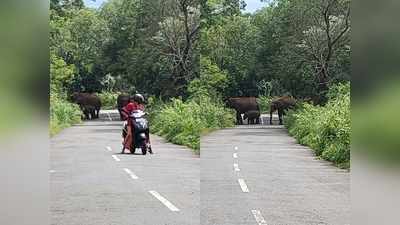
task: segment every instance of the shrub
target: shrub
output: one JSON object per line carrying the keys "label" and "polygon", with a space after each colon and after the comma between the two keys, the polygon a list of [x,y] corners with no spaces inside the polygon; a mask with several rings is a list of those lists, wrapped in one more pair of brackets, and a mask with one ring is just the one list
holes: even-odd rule
{"label": "shrub", "polygon": [[100,97],[102,105],[102,109],[115,109],[117,104],[117,100],[118,96],[120,93],[107,92],[103,92],[97,95]]}
{"label": "shrub", "polygon": [[214,102],[211,98],[204,96],[186,101],[185,103],[180,99],[172,99],[171,103],[164,104],[160,103],[157,109],[153,104],[151,115],[151,130],[157,134],[164,136],[167,140],[177,144],[185,145],[195,150],[195,152],[199,154],[200,144],[200,138],[201,134],[219,128],[230,127],[234,125],[234,116],[232,111],[224,108],[222,103],[220,101]]}
{"label": "shrub", "polygon": [[266,96],[261,96],[257,98],[257,101],[260,107],[261,114],[262,113],[269,113],[270,106],[271,100],[272,102],[272,97]]}
{"label": "shrub", "polygon": [[317,155],[322,157],[322,158],[333,162],[341,167],[346,168],[350,167],[350,135],[351,131],[350,126],[350,84],[340,84],[340,85],[332,87],[328,95],[329,99],[328,103],[324,106],[316,106],[306,103],[304,103],[299,109],[290,112],[286,120],[286,125],[289,129],[289,133],[295,137],[301,144],[307,145],[314,149]]}
{"label": "shrub", "polygon": [[50,135],[52,136],[54,135],[63,129],[77,123],[81,122],[81,114],[82,116],[81,110],[80,110],[78,105],[70,103],[63,99],[57,96],[51,96],[50,99]]}

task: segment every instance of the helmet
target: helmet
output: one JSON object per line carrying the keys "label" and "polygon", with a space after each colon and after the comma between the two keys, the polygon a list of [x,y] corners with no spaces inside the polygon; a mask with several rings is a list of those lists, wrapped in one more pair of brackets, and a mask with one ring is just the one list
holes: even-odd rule
{"label": "helmet", "polygon": [[136,94],[133,96],[133,100],[141,104],[143,104],[145,101],[144,97],[142,97],[144,96],[140,94]]}

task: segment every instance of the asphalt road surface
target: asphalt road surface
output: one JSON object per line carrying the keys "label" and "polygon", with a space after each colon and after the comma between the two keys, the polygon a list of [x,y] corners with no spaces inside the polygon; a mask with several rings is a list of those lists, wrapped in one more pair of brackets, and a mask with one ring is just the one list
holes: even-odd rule
{"label": "asphalt road surface", "polygon": [[104,111],[99,121],[90,121],[64,130],[59,134],[51,139],[51,150],[50,157],[51,161],[50,176],[51,200],[51,224],[56,225],[200,225],[200,159],[187,148],[167,143],[160,137],[152,136],[152,145],[155,155],[145,155],[119,154],[121,149],[121,121],[111,121],[117,117],[111,112]]}
{"label": "asphalt road surface", "polygon": [[201,225],[208,225],[343,225],[350,224],[350,176],[347,171],[336,168],[328,162],[317,159],[309,148],[299,145],[292,137],[288,136],[286,129],[282,126],[276,125],[271,126],[263,125],[243,125],[232,129],[226,129],[214,132],[202,138],[201,143]]}

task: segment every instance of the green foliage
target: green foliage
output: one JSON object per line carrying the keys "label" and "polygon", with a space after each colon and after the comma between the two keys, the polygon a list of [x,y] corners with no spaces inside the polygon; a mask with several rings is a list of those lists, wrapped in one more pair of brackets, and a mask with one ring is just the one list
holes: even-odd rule
{"label": "green foliage", "polygon": [[151,131],[163,136],[168,140],[174,143],[185,145],[195,150],[196,153],[199,153],[200,147],[200,135],[211,130],[227,127],[230,127],[234,125],[234,117],[233,112],[223,107],[222,103],[205,96],[184,102],[180,99],[174,99],[169,103],[159,105],[157,110],[153,108],[151,116]]}
{"label": "green foliage", "polygon": [[71,84],[73,77],[74,77],[75,69],[74,65],[67,65],[65,61],[61,58],[53,54],[51,54],[50,59],[50,82],[51,90],[54,92],[59,92],[57,93],[64,92],[65,90],[64,86],[65,87]]}
{"label": "green foliage", "polygon": [[56,95],[51,95],[50,100],[50,135],[52,136],[56,134],[61,130],[74,124],[81,122],[81,114],[82,116],[81,110],[80,110],[78,105],[70,103]]}
{"label": "green foliage", "polygon": [[211,61],[211,63],[216,64],[222,71],[226,71],[228,75],[228,84],[229,84],[224,93],[225,96],[252,95],[257,95],[257,88],[255,84],[254,73],[256,59],[257,39],[258,29],[252,23],[251,18],[237,15],[220,19],[225,23],[217,24],[202,31],[202,41],[201,46],[202,56],[207,56]]}
{"label": "green foliage", "polygon": [[114,109],[116,108],[118,95],[122,93],[116,92],[117,93],[111,92],[103,92],[98,94],[99,98],[100,97],[102,105],[102,109]]}
{"label": "green foliage", "polygon": [[[348,24],[347,10],[349,1],[315,0],[301,0],[297,1],[283,0],[275,0],[254,14],[232,13],[223,10],[224,6],[238,4],[239,0],[226,4],[222,1],[215,0],[206,2],[204,12],[204,27],[200,44],[202,56],[206,56],[222,70],[228,73],[228,86],[224,92],[224,96],[281,96],[287,93],[298,98],[313,97],[317,98],[325,96],[326,91],[322,86],[350,80],[350,32],[346,31],[340,36]],[[324,11],[329,4],[327,12],[329,26],[325,24]]]}
{"label": "green foliage", "polygon": [[221,71],[217,65],[212,63],[210,59],[205,57],[201,57],[200,64],[200,77],[195,79],[191,81],[188,87],[188,92],[193,96],[201,96],[208,95],[215,98],[220,96],[227,87],[227,79],[228,75],[225,71]]}
{"label": "green foliage", "polygon": [[259,105],[261,113],[269,113],[270,108],[270,104],[272,100],[272,97],[266,96],[259,96],[257,99],[257,101]]}
{"label": "green foliage", "polygon": [[305,102],[301,108],[296,111],[292,111],[285,120],[290,134],[294,136],[301,144],[307,145],[314,149],[317,155],[325,159],[333,162],[344,168],[349,168],[350,164],[350,136],[351,132],[350,113],[350,84],[340,84],[331,88],[331,94],[330,99],[325,106],[314,106]]}

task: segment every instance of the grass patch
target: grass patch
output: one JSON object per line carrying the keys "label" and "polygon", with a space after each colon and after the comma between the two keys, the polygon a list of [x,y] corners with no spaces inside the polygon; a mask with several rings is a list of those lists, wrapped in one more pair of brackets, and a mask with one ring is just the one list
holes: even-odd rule
{"label": "grass patch", "polygon": [[99,93],[98,95],[101,100],[102,105],[102,109],[108,110],[111,109],[116,109],[117,107],[117,101],[118,95],[121,93],[115,92],[116,93],[110,92],[101,92],[103,93]]}
{"label": "grass patch", "polygon": [[216,129],[234,126],[234,115],[232,111],[228,109],[226,109],[220,101],[214,101],[210,98],[205,96],[189,100],[185,102],[180,99],[172,99],[170,103],[154,102],[152,104],[150,117],[151,119],[151,130],[156,134],[163,136],[169,141],[173,143],[190,147],[198,154],[200,153],[200,136],[205,133]]}
{"label": "grass patch", "polygon": [[331,89],[328,95],[329,99],[328,103],[324,106],[315,106],[304,102],[297,111],[291,111],[285,121],[290,134],[296,138],[300,144],[306,145],[312,148],[318,156],[326,160],[333,162],[338,166],[346,169],[350,167],[350,136],[351,132],[350,113],[350,83],[335,86]]}
{"label": "grass patch", "polygon": [[61,130],[66,128],[74,124],[80,123],[81,121],[81,114],[82,116],[81,110],[80,110],[78,105],[67,102],[66,100],[54,97],[51,97],[50,102],[50,136],[53,136],[61,131]]}
{"label": "grass patch", "polygon": [[272,101],[272,97],[266,96],[259,96],[257,99],[258,104],[259,104],[261,114],[262,113],[269,113],[270,109],[270,105]]}

